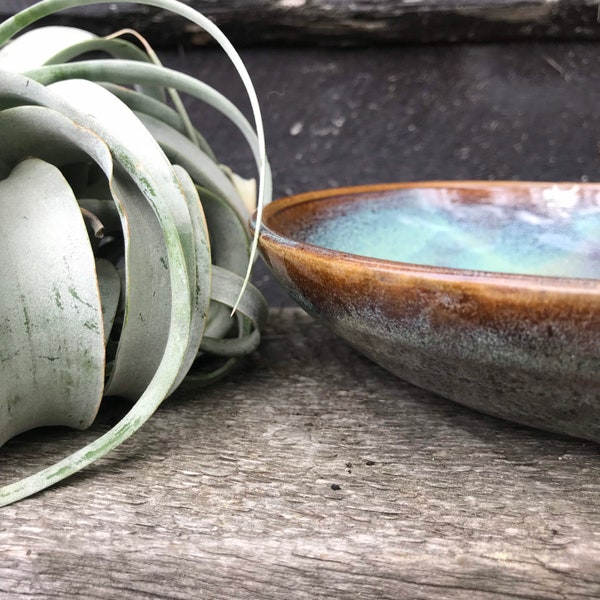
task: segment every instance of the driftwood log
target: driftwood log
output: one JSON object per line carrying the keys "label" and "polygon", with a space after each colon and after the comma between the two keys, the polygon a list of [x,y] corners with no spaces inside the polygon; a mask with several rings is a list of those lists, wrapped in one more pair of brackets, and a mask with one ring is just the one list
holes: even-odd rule
{"label": "driftwood log", "polygon": [[[216,21],[236,43],[281,42],[337,44],[408,42],[470,41],[544,38],[565,39],[597,39],[600,34],[598,23],[600,0],[364,0],[357,2],[341,0],[203,0],[187,0],[190,4]],[[204,44],[209,40],[205,34],[192,25],[182,28],[180,20],[153,8],[113,3],[74,10],[52,20],[59,23],[77,23],[100,34],[110,33],[116,28],[127,26],[136,28],[155,43],[170,44],[179,43]],[[34,2],[34,0],[3,0],[0,7],[0,19]]]}
{"label": "driftwood log", "polygon": [[[497,600],[504,598],[555,600],[600,598],[600,456],[597,445],[522,428],[468,410],[402,382],[360,356],[296,308],[273,312],[261,349],[236,376],[204,390],[189,383],[176,393],[135,437],[110,456],[64,484],[0,511],[0,596],[5,598],[186,599],[414,599]],[[5,482],[48,463],[83,441],[104,431],[125,409],[117,402],[108,402],[92,430],[83,433],[58,430],[31,432],[10,442],[0,451],[0,472]]]}

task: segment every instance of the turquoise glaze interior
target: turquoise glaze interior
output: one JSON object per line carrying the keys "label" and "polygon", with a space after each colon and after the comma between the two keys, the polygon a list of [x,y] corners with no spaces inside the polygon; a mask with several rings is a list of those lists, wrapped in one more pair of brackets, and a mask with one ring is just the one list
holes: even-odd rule
{"label": "turquoise glaze interior", "polygon": [[496,272],[600,279],[600,193],[597,188],[573,185],[539,185],[529,188],[498,187],[489,189],[441,188],[414,188],[317,200],[308,217],[305,212],[297,223],[296,239],[330,249],[370,257],[426,265]]}

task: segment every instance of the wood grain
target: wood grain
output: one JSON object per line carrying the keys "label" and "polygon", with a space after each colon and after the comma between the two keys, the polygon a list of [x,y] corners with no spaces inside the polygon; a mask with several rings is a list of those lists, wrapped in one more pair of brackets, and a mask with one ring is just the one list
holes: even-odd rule
{"label": "wood grain", "polygon": [[[597,24],[599,0],[440,0],[362,0],[356,3],[339,0],[200,0],[186,2],[201,11],[217,23],[236,43],[281,42],[337,44],[408,42],[470,41],[544,38],[563,39],[597,39],[600,33]],[[206,44],[208,37],[195,26],[181,26],[181,20],[152,8],[123,4],[111,4],[70,10],[61,17],[54,18],[54,22],[74,22],[103,34],[109,33],[120,27],[129,26],[142,32],[155,43],[172,44],[177,43]],[[35,0],[3,0],[0,10],[0,18],[31,4]]]}
{"label": "wood grain", "polygon": [[[136,436],[108,458],[60,486],[0,512],[0,598],[141,598],[332,599],[467,599],[471,600],[595,598],[600,595],[600,457],[596,445],[521,428],[468,410],[406,384],[367,361],[297,309],[273,310],[262,347],[239,374],[210,388],[199,389],[189,382],[171,398]],[[39,467],[107,428],[123,411],[118,401],[107,402],[95,426],[85,433],[53,430],[28,433],[7,444],[0,453],[0,472],[5,482]]]}

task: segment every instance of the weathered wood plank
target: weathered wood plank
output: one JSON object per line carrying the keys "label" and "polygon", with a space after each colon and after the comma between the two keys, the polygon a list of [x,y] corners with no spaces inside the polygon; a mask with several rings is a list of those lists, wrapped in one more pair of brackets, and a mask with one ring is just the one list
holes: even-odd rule
{"label": "weathered wood plank", "polygon": [[[273,311],[263,345],[242,373],[209,389],[198,390],[191,383],[176,394],[130,442],[86,472],[58,487],[0,512],[0,596],[8,598],[221,598],[280,600],[294,599],[441,599],[498,600],[506,597],[552,600],[594,598],[600,596],[600,459],[596,445],[521,428],[475,413],[403,383],[360,356],[298,310]],[[106,405],[93,429],[82,434],[62,430],[24,434],[0,451],[2,480],[9,480],[66,452],[66,448],[103,431],[122,413],[117,402]]]}
{"label": "weathered wood plank", "polygon": [[[478,40],[501,40],[521,38],[558,38],[597,39],[600,32],[597,21],[600,0],[557,0],[550,2],[543,0],[365,0],[356,3],[342,0],[190,0],[189,4],[200,10],[215,21],[238,43],[275,42],[359,43]],[[206,35],[194,27],[181,27],[181,21],[155,9],[116,4],[74,9],[54,21],[71,23],[75,21],[104,35],[119,27],[130,26],[142,32],[156,43],[173,44],[185,41],[195,44],[207,43]],[[33,2],[32,0],[4,0],[0,9],[0,19]]]}

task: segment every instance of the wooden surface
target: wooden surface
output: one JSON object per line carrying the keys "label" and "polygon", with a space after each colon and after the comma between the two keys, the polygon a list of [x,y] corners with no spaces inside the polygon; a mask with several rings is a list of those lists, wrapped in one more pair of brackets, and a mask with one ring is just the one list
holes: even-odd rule
{"label": "wooden surface", "polygon": [[[335,44],[391,42],[530,39],[535,38],[599,38],[598,19],[599,0],[445,0],[364,0],[356,2],[341,0],[199,0],[186,1],[217,22],[238,44],[275,41]],[[157,43],[177,44],[185,40],[194,44],[205,44],[208,38],[194,26],[181,28],[181,21],[153,8],[112,3],[107,5],[75,9],[65,14],[61,22],[76,22],[101,33],[108,33],[119,27],[133,26]],[[0,10],[0,18],[31,4],[35,0],[3,0]]]}
{"label": "wooden surface", "polygon": [[[297,309],[274,310],[261,349],[237,376],[202,391],[189,384],[170,399],[136,436],[108,458],[60,486],[0,511],[0,597],[27,598],[304,599],[451,599],[488,600],[506,598],[557,600],[600,597],[600,456],[596,445],[521,428],[468,410],[403,383],[360,356]],[[0,453],[0,471],[5,482],[35,469],[107,428],[121,412],[118,402],[108,403],[92,430],[84,433],[57,430],[29,433],[9,443]]]}

